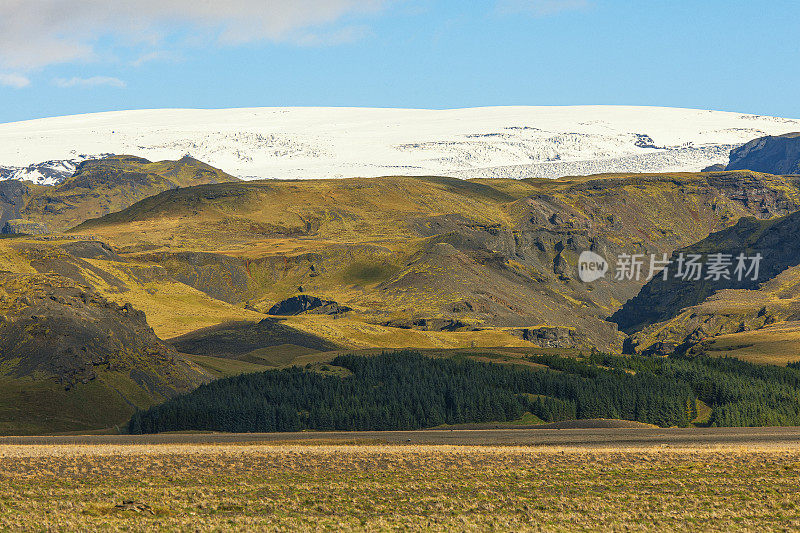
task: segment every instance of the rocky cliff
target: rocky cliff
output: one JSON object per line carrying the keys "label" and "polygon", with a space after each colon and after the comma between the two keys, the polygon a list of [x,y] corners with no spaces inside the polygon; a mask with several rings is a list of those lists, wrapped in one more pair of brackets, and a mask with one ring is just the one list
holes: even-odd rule
{"label": "rocky cliff", "polygon": [[738,170],[747,169],[755,171],[781,175],[794,174],[800,174],[800,132],[776,136],[767,136],[755,139],[731,151],[729,163],[725,170]]}

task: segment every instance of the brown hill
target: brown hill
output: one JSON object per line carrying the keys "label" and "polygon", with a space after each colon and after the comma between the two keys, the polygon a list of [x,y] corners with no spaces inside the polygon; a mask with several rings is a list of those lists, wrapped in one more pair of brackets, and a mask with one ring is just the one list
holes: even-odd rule
{"label": "brown hill", "polygon": [[[691,282],[671,276],[666,280],[658,278],[651,281],[610,318],[631,334],[626,350],[632,353],[668,354],[674,351],[734,351],[760,343],[765,359],[784,363],[797,360],[797,335],[800,316],[800,211],[786,216],[766,220],[742,219],[735,226],[713,234],[701,241],[678,251],[672,258],[675,262],[678,253],[700,255],[705,258],[714,253],[730,254],[733,258],[742,253],[749,257],[760,255],[757,279],[745,275],[740,281],[731,267],[730,279],[703,279]],[[718,344],[712,339],[728,335],[726,343]],[[749,359],[762,361],[750,354]]]}
{"label": "brown hill", "polygon": [[195,185],[238,181],[238,179],[188,156],[176,161],[151,162],[139,157],[121,155],[83,162],[77,169],[74,175],[60,184],[50,187],[39,187],[13,182],[3,183],[0,189],[0,217],[17,218],[45,224],[52,231],[65,230],[85,220],[121,210],[140,200],[166,190]]}
{"label": "brown hill", "polygon": [[558,344],[615,349],[622,343],[614,325],[603,320],[639,291],[645,280],[616,282],[607,278],[588,285],[576,279],[577,256],[589,248],[613,260],[620,253],[669,253],[732,225],[744,215],[765,219],[800,209],[797,179],[744,171],[692,174],[616,175],[550,180],[463,180],[435,177],[394,177],[367,179],[237,182],[169,190],[115,213],[80,224],[73,233],[94,235],[119,247],[125,258],[163,266],[171,277],[215,298],[265,312],[278,302],[302,293],[354,309],[347,320],[296,320],[293,324],[340,342],[346,324],[417,324],[422,318],[458,322],[475,331],[499,327],[510,335],[531,340],[540,326],[565,328],[576,333],[558,335]]}
{"label": "brown hill", "polygon": [[24,274],[0,272],[0,434],[99,429],[122,423],[138,408],[143,408],[195,387],[209,378],[208,374],[179,356],[173,348],[161,341],[147,324],[144,314],[128,304],[123,306],[110,302],[89,287],[57,274]]}

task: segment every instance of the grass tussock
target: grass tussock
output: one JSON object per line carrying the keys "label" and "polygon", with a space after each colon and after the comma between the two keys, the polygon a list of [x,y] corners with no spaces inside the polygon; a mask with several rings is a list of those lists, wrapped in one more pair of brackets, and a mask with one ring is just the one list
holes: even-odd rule
{"label": "grass tussock", "polygon": [[703,450],[661,451],[540,449],[509,447],[360,445],[320,446],[296,445],[246,446],[163,445],[159,446],[0,446],[0,529],[217,530],[431,530],[435,531],[532,530],[702,530],[707,531],[788,530],[800,527],[800,454],[795,450]]}

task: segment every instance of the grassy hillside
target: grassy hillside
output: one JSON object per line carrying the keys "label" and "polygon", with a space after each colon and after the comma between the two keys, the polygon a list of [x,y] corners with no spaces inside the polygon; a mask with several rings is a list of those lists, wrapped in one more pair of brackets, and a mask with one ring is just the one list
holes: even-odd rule
{"label": "grassy hillside", "polygon": [[[118,247],[127,259],[161,265],[172,277],[216,299],[265,312],[276,303],[302,293],[332,301],[354,309],[346,316],[360,324],[363,334],[349,335],[350,324],[321,319],[312,327],[329,329],[330,336],[375,337],[383,326],[425,332],[414,346],[432,346],[423,339],[431,329],[416,324],[448,323],[466,337],[486,328],[506,328],[506,335],[542,345],[619,349],[623,340],[605,319],[642,288],[643,281],[582,283],[575,278],[578,253],[590,248],[613,260],[620,253],[668,253],[732,225],[744,215],[764,219],[800,209],[796,179],[743,171],[693,174],[645,175],[610,175],[549,180],[460,180],[436,177],[394,177],[366,179],[240,182],[168,190],[123,210],[79,225],[72,233],[95,236]],[[557,333],[540,328],[565,328]]]}
{"label": "grassy hillside", "polygon": [[38,433],[57,431],[100,429],[120,424],[138,408],[144,408],[191,389],[210,378],[200,367],[180,357],[172,347],[159,340],[147,324],[144,314],[129,304],[122,306],[108,301],[90,287],[58,274],[23,274],[0,272],[0,434]]}
{"label": "grassy hillside", "polygon": [[143,158],[121,155],[83,162],[72,177],[58,185],[50,187],[28,187],[30,191],[15,191],[16,216],[7,218],[18,218],[43,223],[52,231],[63,231],[86,220],[121,210],[140,200],[166,190],[202,184],[238,181],[238,179],[220,170],[187,156],[177,161],[151,162]]}
{"label": "grassy hillside", "polygon": [[0,270],[22,273],[54,273],[70,279],[80,284],[91,286],[106,298],[121,305],[128,303],[145,312],[149,324],[160,338],[168,338],[178,336],[200,328],[237,320],[260,320],[264,315],[213,298],[198,290],[171,278],[164,268],[156,264],[136,261],[121,256],[106,244],[96,241],[85,241],[72,238],[53,238],[16,237],[0,239]]}
{"label": "grassy hillside", "polygon": [[674,349],[735,354],[757,362],[786,363],[797,359],[797,321],[800,317],[800,212],[786,216],[767,220],[742,219],[733,227],[711,235],[702,241],[678,251],[672,258],[676,262],[678,254],[698,254],[707,259],[708,254],[721,253],[736,255],[743,252],[748,258],[760,253],[758,280],[745,277],[741,280],[732,272],[730,279],[687,281],[671,276],[666,280],[657,278],[648,283],[636,297],[629,301],[611,318],[634,335],[628,340],[628,352],[670,354]]}
{"label": "grassy hillside", "polygon": [[[337,242],[380,242],[398,237],[419,237],[418,224],[432,224],[431,216],[462,216],[472,223],[503,227],[535,226],[588,229],[613,236],[614,240],[632,239],[638,243],[662,242],[675,244],[696,242],[712,231],[726,227],[745,215],[773,216],[793,212],[800,200],[796,179],[743,171],[713,173],[656,175],[609,175],[547,180],[462,180],[440,177],[397,177],[330,180],[258,181],[229,183],[167,191],[100,219],[87,221],[75,230],[80,233],[94,231],[113,237],[119,246],[157,245],[190,249],[241,250],[244,246],[274,238],[311,237]],[[153,228],[159,231],[143,232],[138,229]],[[228,248],[217,246],[224,241]]]}

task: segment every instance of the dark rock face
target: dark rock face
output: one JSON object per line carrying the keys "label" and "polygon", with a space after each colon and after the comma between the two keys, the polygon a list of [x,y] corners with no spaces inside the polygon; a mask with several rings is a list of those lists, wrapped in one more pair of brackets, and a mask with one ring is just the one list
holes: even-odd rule
{"label": "dark rock face", "polygon": [[671,258],[673,267],[677,264],[678,254],[700,254],[705,262],[709,254],[721,253],[735,256],[743,252],[748,258],[761,254],[758,279],[754,280],[744,275],[741,281],[731,274],[731,279],[707,280],[705,270],[700,280],[688,281],[670,275],[666,280],[658,276],[647,283],[637,296],[626,302],[609,320],[618,324],[620,330],[630,333],[638,331],[651,324],[675,317],[685,308],[699,304],[718,290],[734,288],[743,289],[755,289],[762,282],[773,278],[789,267],[800,264],[800,211],[787,216],[763,221],[752,218],[740,219],[735,226],[713,234],[698,243],[674,252]]}
{"label": "dark rock face", "polygon": [[544,327],[526,328],[512,331],[512,334],[522,339],[533,343],[540,347],[565,348],[580,348],[589,346],[588,338],[571,328],[555,326],[542,326]]}
{"label": "dark rock face", "polygon": [[69,279],[55,274],[18,274],[0,271],[0,361],[10,364],[12,377],[52,375],[68,389],[79,383],[86,383],[96,378],[98,366],[107,371],[127,373],[144,388],[167,397],[192,388],[204,380],[205,376],[187,365],[172,347],[161,341],[147,324],[144,313],[127,304],[123,306],[108,301],[89,287],[80,285]]}
{"label": "dark rock face", "polygon": [[800,133],[790,133],[779,136],[768,136],[755,139],[731,151],[729,163],[725,170],[739,170],[746,169],[779,175],[800,174]]}
{"label": "dark rock face", "polygon": [[21,209],[23,208],[26,200],[30,194],[30,185],[24,182],[16,180],[4,180],[0,182],[0,228],[9,220],[19,218]]}
{"label": "dark rock face", "polygon": [[[161,266],[169,276],[214,298],[230,303],[247,302],[250,306],[250,300],[263,298],[264,284],[274,283],[287,267],[300,269],[308,272],[309,277],[317,277],[320,271],[313,262],[321,260],[321,255],[314,253],[300,254],[296,256],[271,256],[252,260],[229,256],[221,253],[197,252],[157,252],[141,257],[146,260]],[[249,307],[260,312],[266,312],[267,308],[259,305],[258,309]]]}
{"label": "dark rock face", "polygon": [[643,351],[641,355],[650,356],[667,356],[673,354],[680,346],[673,342],[665,342],[657,342],[650,346],[645,350]]}
{"label": "dark rock face", "polygon": [[334,301],[303,294],[289,298],[278,303],[268,310],[268,314],[280,316],[295,315],[304,313],[334,315],[340,314],[351,310],[351,308],[341,305]]}
{"label": "dark rock face", "polygon": [[714,172],[725,171],[726,169],[726,165],[724,164],[716,164],[703,168],[701,172]]}
{"label": "dark rock face", "polygon": [[230,303],[234,303],[244,300],[248,297],[252,282],[247,263],[241,259],[219,254],[204,252],[182,252],[174,253],[160,252],[146,256],[146,259],[164,267],[170,276],[180,282],[195,288],[214,298]]}
{"label": "dark rock face", "polygon": [[124,261],[110,246],[105,243],[98,241],[76,241],[63,244],[61,247],[68,253],[75,257],[85,259],[99,259],[117,261]]}
{"label": "dark rock face", "polygon": [[25,220],[15,219],[13,220],[9,220],[4,224],[0,233],[10,235],[41,235],[49,233],[48,229],[45,224]]}

